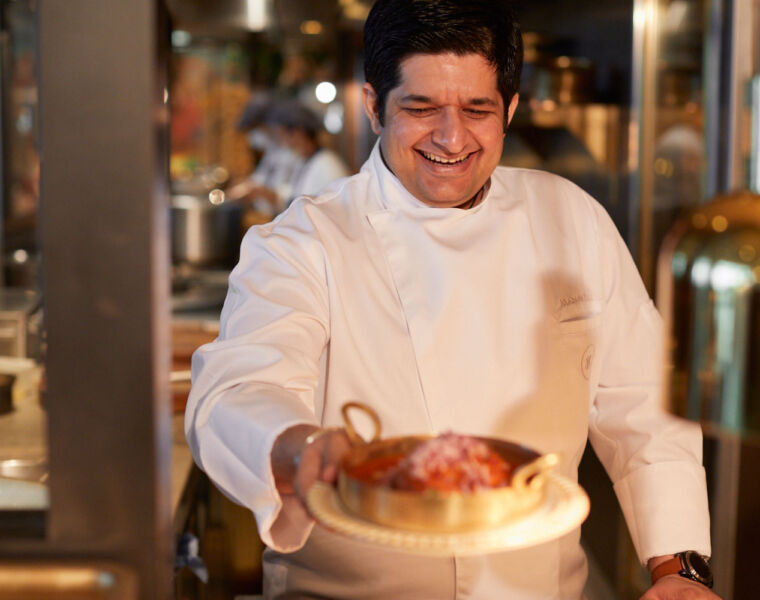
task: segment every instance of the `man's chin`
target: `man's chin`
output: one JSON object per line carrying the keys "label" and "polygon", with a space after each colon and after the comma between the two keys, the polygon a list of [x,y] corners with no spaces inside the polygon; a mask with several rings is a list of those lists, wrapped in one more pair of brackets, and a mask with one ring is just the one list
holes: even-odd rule
{"label": "man's chin", "polygon": [[448,189],[444,186],[437,188],[429,187],[425,189],[423,194],[416,195],[419,200],[430,206],[440,207],[444,208],[449,207],[456,207],[468,203],[480,188],[476,188],[471,191],[469,189],[465,191]]}

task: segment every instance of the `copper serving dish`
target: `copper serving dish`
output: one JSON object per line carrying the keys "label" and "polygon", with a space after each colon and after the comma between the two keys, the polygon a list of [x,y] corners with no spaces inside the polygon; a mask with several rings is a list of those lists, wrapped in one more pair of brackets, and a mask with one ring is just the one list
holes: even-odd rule
{"label": "copper serving dish", "polygon": [[[541,455],[533,450],[504,440],[472,436],[486,443],[505,460],[515,466],[510,485],[476,492],[443,492],[432,490],[421,492],[398,491],[385,485],[369,484],[350,475],[361,464],[391,456],[408,455],[418,444],[436,436],[424,435],[380,439],[381,425],[378,417],[372,409],[362,403],[348,402],[342,409],[347,433],[354,446],[347,455],[338,476],[338,496],[346,508],[356,516],[394,529],[433,533],[459,533],[483,530],[502,526],[535,509],[544,501],[546,493],[546,473],[559,463],[559,457],[555,454]],[[366,442],[356,431],[349,415],[350,409],[358,409],[368,414],[374,423],[375,431],[372,441]]]}

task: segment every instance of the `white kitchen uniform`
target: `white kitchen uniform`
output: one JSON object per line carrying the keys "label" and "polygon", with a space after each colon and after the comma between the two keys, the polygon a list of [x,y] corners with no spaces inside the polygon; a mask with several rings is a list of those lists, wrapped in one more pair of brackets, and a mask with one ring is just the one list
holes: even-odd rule
{"label": "white kitchen uniform", "polygon": [[270,466],[270,450],[277,435],[294,424],[342,425],[340,406],[356,398],[375,407],[387,436],[452,431],[509,439],[563,457],[562,474],[574,479],[588,436],[610,475],[641,560],[687,548],[710,554],[706,492],[699,427],[667,416],[660,407],[661,323],[626,248],[605,211],[574,184],[545,172],[497,167],[482,203],[469,210],[428,207],[413,197],[384,165],[377,146],[359,174],[338,182],[317,198],[298,200],[272,223],[250,229],[243,242],[240,262],[231,275],[218,340],[199,349],[193,357],[193,386],[186,414],[186,435],[197,462],[228,495],[254,512],[264,541],[271,549],[265,555],[266,597],[386,598],[575,599],[580,598],[587,572],[577,530],[564,538],[525,550],[473,557],[425,558],[350,540],[314,526],[293,498],[277,495]]}
{"label": "white kitchen uniform", "polygon": [[290,192],[292,199],[304,195],[319,195],[332,181],[349,175],[349,170],[341,158],[334,152],[328,149],[320,149],[307,159],[295,174]]}

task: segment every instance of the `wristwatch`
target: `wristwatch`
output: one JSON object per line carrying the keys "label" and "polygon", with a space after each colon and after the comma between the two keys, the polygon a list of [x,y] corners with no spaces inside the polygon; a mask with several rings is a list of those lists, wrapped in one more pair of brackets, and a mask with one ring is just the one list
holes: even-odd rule
{"label": "wristwatch", "polygon": [[707,558],[694,551],[686,551],[677,553],[670,559],[657,566],[651,573],[652,585],[663,576],[673,574],[677,574],[683,577],[700,583],[712,589],[713,584],[713,574],[708,562]]}

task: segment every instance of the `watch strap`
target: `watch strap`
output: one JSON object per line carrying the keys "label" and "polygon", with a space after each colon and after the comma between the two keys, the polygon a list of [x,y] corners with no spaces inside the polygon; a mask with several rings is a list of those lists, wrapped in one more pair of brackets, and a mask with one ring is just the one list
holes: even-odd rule
{"label": "watch strap", "polygon": [[661,578],[667,575],[678,574],[682,571],[682,565],[680,556],[677,555],[661,563],[652,570],[651,574],[652,586]]}
{"label": "watch strap", "polygon": [[711,570],[706,558],[693,551],[685,551],[677,553],[671,558],[660,564],[652,570],[651,576],[653,585],[661,578],[668,575],[675,574],[699,583],[712,589],[713,583],[713,578]]}

